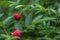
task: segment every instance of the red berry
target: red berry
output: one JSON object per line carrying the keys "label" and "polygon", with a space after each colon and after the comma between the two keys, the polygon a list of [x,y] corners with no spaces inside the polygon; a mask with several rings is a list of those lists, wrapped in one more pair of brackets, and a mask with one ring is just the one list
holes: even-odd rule
{"label": "red berry", "polygon": [[21,18],[21,14],[20,13],[16,13],[15,12],[14,17],[16,20],[20,20]]}
{"label": "red berry", "polygon": [[22,33],[21,30],[16,30],[11,34],[14,36],[18,37],[22,37]]}

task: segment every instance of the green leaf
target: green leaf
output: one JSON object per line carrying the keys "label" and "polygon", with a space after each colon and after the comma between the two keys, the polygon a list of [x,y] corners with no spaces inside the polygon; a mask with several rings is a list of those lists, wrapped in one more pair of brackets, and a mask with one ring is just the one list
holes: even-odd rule
{"label": "green leaf", "polygon": [[16,2],[12,1],[8,1],[9,3],[16,4]]}
{"label": "green leaf", "polygon": [[24,5],[19,5],[14,8],[17,8],[24,7],[22,6]]}
{"label": "green leaf", "polygon": [[20,24],[17,20],[14,24],[15,29],[22,30],[23,30],[23,28],[21,24]]}
{"label": "green leaf", "polygon": [[10,16],[2,22],[4,23],[2,24],[7,24],[13,17],[14,16]]}
{"label": "green leaf", "polygon": [[4,13],[0,14],[0,18],[5,14],[2,14]]}
{"label": "green leaf", "polygon": [[52,9],[50,9],[52,12],[56,14],[57,13],[56,10]]}
{"label": "green leaf", "polygon": [[21,0],[17,0],[18,5],[19,4]]}
{"label": "green leaf", "polygon": [[27,14],[25,20],[25,25],[27,26],[31,24],[32,20],[32,15],[31,12],[28,16]]}
{"label": "green leaf", "polygon": [[34,4],[36,5],[36,9],[35,10],[45,11],[49,10],[48,9],[38,4]]}
{"label": "green leaf", "polygon": [[36,24],[40,23],[44,21],[47,21],[57,19],[55,18],[45,17],[45,18],[35,21],[32,22],[32,24]]}
{"label": "green leaf", "polygon": [[34,22],[42,18],[43,15],[40,15],[36,17],[33,19],[33,23]]}
{"label": "green leaf", "polygon": [[36,0],[30,0],[29,4],[31,4]]}
{"label": "green leaf", "polygon": [[58,8],[58,13],[60,13],[60,4]]}
{"label": "green leaf", "polygon": [[35,25],[31,25],[29,26],[25,27],[32,30],[36,29],[35,28]]}

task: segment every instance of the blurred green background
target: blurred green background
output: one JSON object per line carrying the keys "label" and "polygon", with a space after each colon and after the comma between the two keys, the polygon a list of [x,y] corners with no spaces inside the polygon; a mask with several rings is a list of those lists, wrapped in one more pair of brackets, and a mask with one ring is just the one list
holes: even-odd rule
{"label": "blurred green background", "polygon": [[[11,37],[11,33],[15,30],[17,29],[21,30],[23,34],[21,35],[23,35],[21,40],[60,40],[60,0],[0,0],[0,40],[15,40],[15,38],[13,37]],[[20,13],[22,15],[22,19],[19,21],[15,20],[13,16],[14,14],[15,13]]]}

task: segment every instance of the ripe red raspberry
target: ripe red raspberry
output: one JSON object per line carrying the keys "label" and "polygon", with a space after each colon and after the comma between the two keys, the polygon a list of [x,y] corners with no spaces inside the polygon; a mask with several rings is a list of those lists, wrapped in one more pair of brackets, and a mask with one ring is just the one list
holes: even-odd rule
{"label": "ripe red raspberry", "polygon": [[22,32],[19,30],[15,30],[12,34],[12,36],[16,36],[17,38],[17,40],[19,40],[22,36]]}
{"label": "ripe red raspberry", "polygon": [[11,34],[14,36],[22,37],[20,36],[22,36],[22,32],[20,30],[16,30]]}
{"label": "ripe red raspberry", "polygon": [[21,14],[20,13],[16,13],[15,12],[14,17],[16,20],[20,20],[21,18]]}

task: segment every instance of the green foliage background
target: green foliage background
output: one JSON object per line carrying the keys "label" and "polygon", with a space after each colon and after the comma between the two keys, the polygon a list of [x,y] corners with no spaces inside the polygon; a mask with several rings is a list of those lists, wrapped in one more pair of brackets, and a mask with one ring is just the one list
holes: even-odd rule
{"label": "green foliage background", "polygon": [[[0,40],[13,40],[14,39],[15,40],[15,38],[10,35],[14,30],[18,29],[22,31],[23,35],[22,39],[20,40],[60,40],[60,0],[0,0]],[[21,13],[22,17],[23,18],[19,21],[15,20],[13,16],[14,13],[19,13],[17,12]]]}

